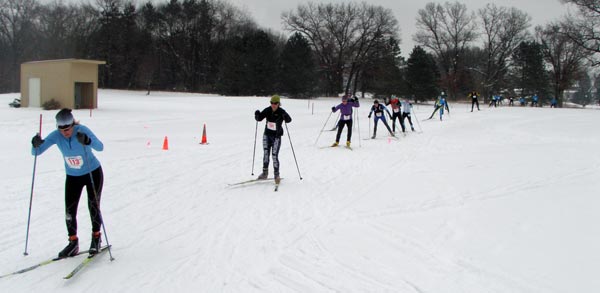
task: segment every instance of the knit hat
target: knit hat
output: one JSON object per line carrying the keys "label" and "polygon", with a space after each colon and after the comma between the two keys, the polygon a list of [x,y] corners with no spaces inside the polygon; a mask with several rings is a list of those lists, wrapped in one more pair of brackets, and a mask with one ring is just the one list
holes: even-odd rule
{"label": "knit hat", "polygon": [[343,95],[345,96],[342,96],[342,101],[347,101],[348,100],[348,96],[347,95]]}
{"label": "knit hat", "polygon": [[71,112],[72,110],[68,108],[63,108],[55,115],[56,123],[57,127],[70,125],[74,123],[74,119],[72,114]]}
{"label": "knit hat", "polygon": [[280,103],[280,96],[278,95],[273,95],[271,98],[270,102],[273,103]]}

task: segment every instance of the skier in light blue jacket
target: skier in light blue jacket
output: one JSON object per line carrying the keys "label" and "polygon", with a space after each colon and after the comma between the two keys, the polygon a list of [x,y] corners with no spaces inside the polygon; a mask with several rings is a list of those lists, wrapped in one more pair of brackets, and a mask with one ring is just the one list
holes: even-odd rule
{"label": "skier in light blue jacket", "polygon": [[431,115],[428,119],[432,119],[435,114],[439,109],[440,111],[440,120],[442,120],[442,117],[444,113],[444,107],[448,112],[449,113],[450,112],[448,104],[446,100],[447,96],[445,93],[446,92],[441,92],[440,97],[439,95],[438,99],[434,105],[434,110]]}
{"label": "skier in light blue jacket", "polygon": [[31,155],[41,155],[53,145],[57,145],[62,154],[66,173],[65,194],[66,224],[70,243],[58,254],[59,258],[74,256],[79,252],[79,246],[77,232],[77,209],[83,187],[86,187],[89,212],[92,224],[92,238],[89,253],[94,254],[99,252],[101,239],[100,230],[102,223],[100,208],[100,200],[103,183],[103,172],[99,161],[92,152],[92,150],[100,151],[104,150],[104,145],[88,127],[81,125],[75,121],[70,109],[64,108],[57,113],[56,118],[57,129],[52,132],[43,140],[38,132],[32,139]]}

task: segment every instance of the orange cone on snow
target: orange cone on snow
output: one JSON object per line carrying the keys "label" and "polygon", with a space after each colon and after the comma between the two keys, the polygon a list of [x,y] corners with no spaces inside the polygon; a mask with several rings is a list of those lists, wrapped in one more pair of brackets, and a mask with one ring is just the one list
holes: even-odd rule
{"label": "orange cone on snow", "polygon": [[168,140],[167,136],[165,136],[162,149],[164,150],[168,150],[169,146],[168,148]]}
{"label": "orange cone on snow", "polygon": [[203,129],[202,137],[200,145],[201,144],[208,144],[206,134],[206,124],[204,124]]}

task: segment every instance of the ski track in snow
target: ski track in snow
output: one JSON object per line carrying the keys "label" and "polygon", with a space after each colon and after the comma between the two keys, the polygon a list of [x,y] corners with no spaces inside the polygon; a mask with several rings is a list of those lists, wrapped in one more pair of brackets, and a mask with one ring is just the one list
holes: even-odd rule
{"label": "ski track in snow", "polygon": [[[262,165],[262,133],[264,122],[259,123],[253,167],[252,162],[255,127],[252,111],[268,106],[268,97],[230,97],[169,93],[152,93],[100,90],[100,107],[89,118],[89,110],[75,110],[76,118],[92,129],[105,144],[105,152],[96,153],[106,174],[101,206],[115,262],[104,255],[67,283],[61,278],[80,261],[69,259],[19,275],[0,280],[1,292],[55,291],[74,292],[188,291],[215,292],[562,292],[589,292],[600,283],[591,279],[600,239],[594,234],[598,201],[590,191],[600,189],[596,176],[600,173],[600,136],[595,128],[600,119],[596,110],[500,107],[469,113],[465,105],[451,105],[451,116],[413,123],[418,132],[409,132],[394,139],[383,135],[370,141],[366,116],[369,100],[361,101],[353,136],[353,150],[325,147],[334,141],[335,131],[324,131],[314,145],[331,106],[339,103],[339,99],[295,100],[284,99],[282,105],[293,118],[283,138],[280,159],[283,180],[278,192],[273,192],[273,181],[237,186],[227,185],[257,177]],[[62,202],[64,175],[60,156],[55,148],[38,157],[28,257],[22,257],[33,162],[29,152],[30,138],[35,132],[40,109],[11,109],[5,106],[0,121],[4,142],[12,143],[1,159],[14,168],[2,172],[3,204],[0,208],[0,250],[1,274],[26,267],[55,254],[66,243]],[[79,207],[80,246],[89,245],[89,217],[84,200]],[[44,111],[43,137],[53,128],[53,111]],[[427,118],[433,109],[430,105],[414,105],[418,118]],[[199,145],[204,122],[207,126],[208,145]],[[568,265],[574,257],[587,274]],[[290,145],[290,136],[303,180],[298,173]],[[0,95],[0,102],[9,103],[14,95]],[[169,151],[161,150],[165,135],[169,142]],[[335,122],[333,114],[325,129],[330,129]],[[95,278],[110,280],[98,286]]]}

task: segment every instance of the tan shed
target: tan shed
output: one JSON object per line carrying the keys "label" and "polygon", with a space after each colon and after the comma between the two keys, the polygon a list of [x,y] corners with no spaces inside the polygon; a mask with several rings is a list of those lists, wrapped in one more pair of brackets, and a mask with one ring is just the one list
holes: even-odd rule
{"label": "tan shed", "polygon": [[80,109],[97,108],[98,104],[97,96],[98,82],[98,65],[107,64],[103,61],[78,59],[63,59],[59,60],[49,60],[21,63],[21,103],[23,107],[40,107],[46,102],[52,99],[57,100],[62,108]]}

